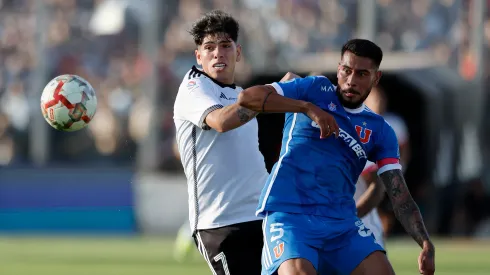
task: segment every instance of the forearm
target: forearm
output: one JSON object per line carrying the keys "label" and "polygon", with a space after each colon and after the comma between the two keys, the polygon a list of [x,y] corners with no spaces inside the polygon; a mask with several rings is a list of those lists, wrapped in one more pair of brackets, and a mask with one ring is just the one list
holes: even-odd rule
{"label": "forearm", "polygon": [[385,189],[382,184],[376,181],[376,178],[375,181],[371,182],[367,189],[356,202],[357,214],[359,218],[362,218],[375,208],[380,204],[383,198]]}
{"label": "forearm", "polygon": [[238,99],[238,104],[243,107],[257,112],[274,113],[306,113],[311,103],[299,100],[297,100],[285,97],[278,94],[273,87],[266,85],[260,85],[248,88],[240,93]]}
{"label": "forearm", "polygon": [[407,187],[403,176],[401,170],[391,170],[385,172],[380,175],[393,206],[394,214],[403,226],[408,234],[410,234],[415,241],[422,247],[429,245],[433,250],[433,246],[429,238],[429,235],[425,227],[422,216],[418,207],[411,195]]}
{"label": "forearm", "polygon": [[241,126],[253,119],[258,113],[248,109],[241,106],[237,103],[232,104],[212,112],[213,113],[208,114],[205,121],[207,125],[219,132],[224,132],[232,130]]}

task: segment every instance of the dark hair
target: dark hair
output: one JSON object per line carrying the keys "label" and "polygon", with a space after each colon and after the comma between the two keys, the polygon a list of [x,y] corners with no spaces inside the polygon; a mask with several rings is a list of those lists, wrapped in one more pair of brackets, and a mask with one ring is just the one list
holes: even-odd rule
{"label": "dark hair", "polygon": [[341,53],[341,57],[343,57],[344,53],[347,51],[351,52],[357,56],[369,58],[369,59],[373,60],[377,68],[379,68],[383,57],[383,53],[380,47],[373,42],[365,39],[352,39],[345,43],[342,48]]}
{"label": "dark hair", "polygon": [[204,38],[209,35],[225,34],[227,37],[235,42],[237,42],[239,30],[239,23],[230,15],[222,11],[218,10],[214,10],[207,13],[197,21],[193,24],[192,28],[189,32],[193,37],[194,41],[196,45],[202,45]]}

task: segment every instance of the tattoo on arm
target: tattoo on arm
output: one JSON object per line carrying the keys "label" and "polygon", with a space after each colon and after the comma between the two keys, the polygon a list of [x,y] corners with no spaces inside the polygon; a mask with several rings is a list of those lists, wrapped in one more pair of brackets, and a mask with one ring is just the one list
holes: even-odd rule
{"label": "tattoo on arm", "polygon": [[429,236],[424,224],[422,216],[418,207],[411,195],[405,182],[402,172],[399,170],[390,170],[381,174],[380,177],[385,185],[388,195],[392,203],[395,216],[396,216],[405,229],[422,248],[424,240],[429,240]]}
{"label": "tattoo on arm", "polygon": [[240,122],[245,123],[249,121],[255,117],[258,113],[254,111],[241,107],[239,107],[237,111],[237,112]]}

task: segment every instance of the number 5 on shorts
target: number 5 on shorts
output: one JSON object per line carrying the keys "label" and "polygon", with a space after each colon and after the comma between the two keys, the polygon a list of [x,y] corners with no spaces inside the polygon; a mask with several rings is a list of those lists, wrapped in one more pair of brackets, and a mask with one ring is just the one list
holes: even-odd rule
{"label": "number 5 on shorts", "polygon": [[[271,236],[270,241],[273,244],[284,236],[284,230],[282,227],[285,225],[282,223],[274,223],[270,225],[270,232]],[[279,241],[273,249],[275,258],[277,259],[283,254],[284,250],[284,243]]]}
{"label": "number 5 on shorts", "polygon": [[[271,243],[283,237],[284,233],[283,226],[285,225],[282,223],[274,223],[270,225],[271,240],[270,241]],[[276,233],[278,234],[275,234]]]}

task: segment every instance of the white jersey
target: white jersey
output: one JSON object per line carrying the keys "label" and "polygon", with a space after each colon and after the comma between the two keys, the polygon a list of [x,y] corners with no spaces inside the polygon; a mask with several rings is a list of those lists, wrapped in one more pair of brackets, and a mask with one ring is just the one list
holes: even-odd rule
{"label": "white jersey", "polygon": [[[375,208],[372,210],[361,219],[368,229],[369,228],[372,232],[375,237],[377,242],[383,247],[384,247],[383,229],[382,222],[378,213],[377,208]],[[356,191],[354,195],[355,202],[357,202],[361,196],[367,189],[368,185],[365,180],[360,176],[356,185]],[[366,165],[365,169],[369,169],[369,167],[376,164],[369,162]]]}
{"label": "white jersey", "polygon": [[213,79],[194,66],[185,76],[179,88],[174,107],[174,120],[176,128],[177,143],[188,184],[189,206],[189,219],[192,230],[201,229],[208,229],[261,219],[255,216],[255,211],[261,191],[267,179],[268,175],[263,157],[259,150],[258,135],[258,124],[255,118],[244,125],[233,130],[223,133],[219,133],[205,124],[205,117],[213,111],[236,102],[238,95],[243,89],[234,85],[225,85]]}

